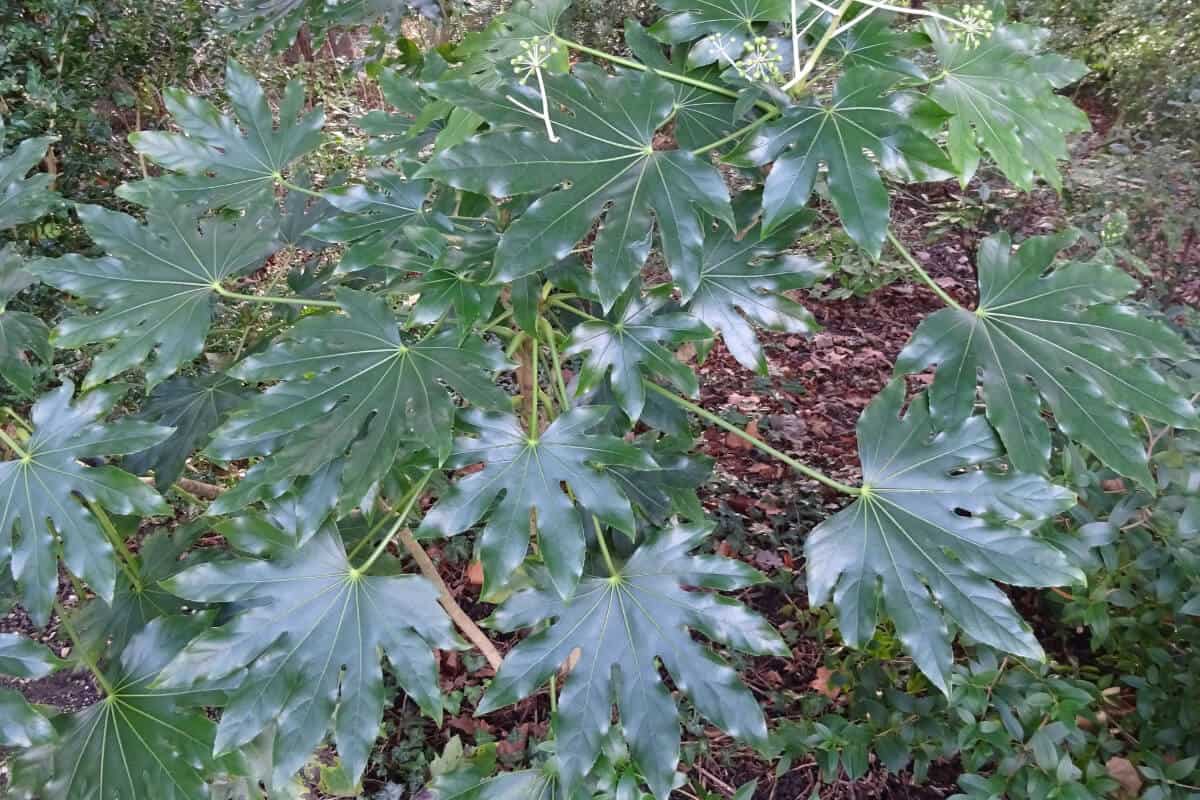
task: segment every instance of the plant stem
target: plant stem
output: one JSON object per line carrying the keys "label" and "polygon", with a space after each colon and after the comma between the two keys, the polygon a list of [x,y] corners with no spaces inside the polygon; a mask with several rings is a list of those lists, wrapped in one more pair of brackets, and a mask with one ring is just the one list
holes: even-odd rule
{"label": "plant stem", "polygon": [[11,408],[6,406],[4,408],[4,412],[13,419],[14,423],[23,430],[27,435],[32,433],[32,430],[28,423],[18,414]]}
{"label": "plant stem", "polygon": [[538,397],[539,393],[539,364],[538,364],[540,344],[536,338],[531,338],[530,347],[531,394],[530,401],[530,410],[528,428],[530,437],[536,439],[540,432],[540,428],[538,419],[539,413]]}
{"label": "plant stem", "polygon": [[785,91],[795,90],[799,91],[804,89],[806,80],[816,66],[822,54],[837,33],[837,29],[839,24],[856,0],[845,0],[838,8],[836,13],[822,37],[813,48],[803,68],[788,81],[782,88]]}
{"label": "plant stem", "polygon": [[557,712],[557,674],[551,674],[549,681],[549,694],[550,710],[552,714]]}
{"label": "plant stem", "polygon": [[892,245],[906,261],[917,273],[924,283],[947,305],[957,310],[963,310],[962,306],[956,301],[937,284],[899,240],[890,229],[887,234],[888,240]]}
{"label": "plant stem", "polygon": [[544,327],[554,372],[555,384],[557,390],[560,413],[565,413],[569,408],[569,401],[561,366],[561,362],[555,342],[555,330],[545,318],[539,318],[539,324]]}
{"label": "plant stem", "polygon": [[91,500],[86,500],[86,504],[97,520],[101,528],[118,554],[118,561],[137,593],[141,593],[143,588],[135,557],[127,547],[123,538],[117,530],[103,508]]}
{"label": "plant stem", "polygon": [[[665,79],[699,88],[734,99],[738,98],[738,92],[722,86],[675,72],[650,67],[637,61],[605,52],[568,39],[556,37],[559,44],[582,53],[634,70],[651,72]],[[776,107],[769,102],[761,100],[754,104],[762,110],[773,113],[778,113]]]}
{"label": "plant stem", "polygon": [[754,436],[701,407],[646,379],[643,383],[652,390],[691,412],[741,438],[760,450],[776,458],[800,473],[841,493],[858,496],[862,490],[836,480],[815,469],[804,464],[780,451]]}
{"label": "plant stem", "polygon": [[17,457],[23,460],[31,458],[29,453],[23,448],[0,427],[0,440],[11,449]]}
{"label": "plant stem", "polygon": [[601,524],[597,516],[593,514],[592,519],[595,529],[596,536],[603,558],[612,578],[620,578],[620,573],[616,566],[609,550],[603,533]]}
{"label": "plant stem", "polygon": [[420,497],[425,486],[433,474],[431,469],[418,481],[411,492],[405,505],[399,513],[398,518],[392,528],[368,558],[364,564],[355,570],[360,574],[365,574],[375,562],[385,551],[395,537],[400,534],[405,525],[407,518]]}
{"label": "plant stem", "polygon": [[70,621],[67,609],[60,602],[56,601],[55,606],[62,627],[72,642],[72,653],[78,655],[80,659],[93,675],[96,681],[104,691],[107,696],[114,695],[115,691],[112,685],[99,668],[96,661],[82,644],[81,640]]}
{"label": "plant stem", "polygon": [[550,304],[571,312],[584,319],[596,322],[604,322],[604,320],[581,310],[565,302],[561,301],[557,297],[549,299]]}
{"label": "plant stem", "polygon": [[340,304],[334,301],[311,299],[296,297],[286,297],[263,295],[249,295],[231,291],[218,284],[214,283],[213,290],[220,296],[231,299],[254,302],[317,307],[340,309]]}
{"label": "plant stem", "polygon": [[750,123],[721,138],[710,143],[692,150],[690,155],[701,156],[724,145],[737,140],[754,129],[777,116],[778,112],[773,109]]}

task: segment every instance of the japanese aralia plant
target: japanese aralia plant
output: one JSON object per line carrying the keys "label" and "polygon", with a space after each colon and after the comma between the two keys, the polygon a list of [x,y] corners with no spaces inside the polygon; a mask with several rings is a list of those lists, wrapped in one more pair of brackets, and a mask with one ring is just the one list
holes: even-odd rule
{"label": "japanese aralia plant", "polygon": [[[562,35],[566,0],[523,0],[457,46],[378,74],[388,106],[357,121],[369,138],[360,177],[336,186],[311,172],[325,117],[301,85],[291,84],[272,110],[261,86],[234,62],[226,70],[227,109],[177,90],[164,94],[174,129],[134,133],[130,141],[162,173],[116,190],[139,213],[75,206],[95,253],[27,260],[12,246],[3,257],[6,299],[37,281],[62,291],[78,309],[52,328],[24,312],[4,310],[0,374],[16,393],[42,394],[0,431],[0,542],[4,580],[37,626],[56,616],[71,644],[69,661],[18,635],[0,635],[0,672],[27,679],[72,665],[90,670],[103,699],[83,711],[53,715],[10,690],[0,691],[0,744],[16,748],[11,791],[44,800],[201,798],[286,793],[313,752],[329,740],[349,781],[361,778],[387,706],[402,692],[434,721],[443,719],[436,650],[478,647],[496,670],[474,712],[483,716],[548,691],[552,733],[540,768],[492,775],[484,768],[441,774],[428,789],[437,797],[589,797],[616,741],[654,798],[668,796],[679,764],[681,706],[752,746],[768,735],[760,705],[718,650],[787,656],[786,643],[763,619],[722,594],[763,579],[746,564],[710,553],[711,525],[695,495],[709,465],[692,452],[689,414],[726,429],[846,499],[844,508],[806,535],[809,602],[833,604],[843,640],[861,647],[886,623],[932,686],[948,691],[955,636],[1034,660],[1043,650],[997,583],[1044,588],[1083,580],[1067,546],[1044,529],[1075,497],[1049,479],[1056,442],[1072,440],[1133,483],[1154,491],[1139,419],[1195,428],[1197,411],[1159,365],[1191,354],[1167,327],[1127,301],[1137,284],[1113,267],[1056,260],[1072,237],[988,238],[978,252],[978,300],[964,307],[934,282],[890,229],[890,185],[955,177],[965,185],[986,162],[1026,191],[1042,180],[1058,188],[1067,135],[1087,127],[1086,117],[1055,91],[1083,74],[1080,65],[1042,50],[1046,32],[1008,21],[1000,4],[915,8],[870,0],[665,0],[652,27],[625,22],[625,55],[601,52]],[[861,484],[836,481],[695,404],[698,376],[674,351],[718,339],[748,371],[769,372],[756,328],[805,335],[817,327],[796,294],[826,274],[802,249],[818,202],[873,259],[890,248],[946,306],[922,322],[858,426]],[[523,634],[504,657],[448,594],[420,542],[471,534],[489,597],[504,598],[485,627]],[[39,217],[54,203],[44,175],[27,176],[52,141],[26,140],[0,162],[0,223],[9,228]],[[189,457],[227,466],[226,490],[206,505],[178,483]],[[53,348],[80,350],[91,360],[81,386],[45,377]],[[903,375],[937,368],[927,391],[909,395]],[[72,583],[83,608],[63,609],[61,582]],[[144,400],[133,405],[119,380],[144,383]],[[167,524],[197,504],[203,513],[188,525]],[[152,529],[132,552],[125,539],[138,526]],[[264,2],[242,12],[263,23]]]}

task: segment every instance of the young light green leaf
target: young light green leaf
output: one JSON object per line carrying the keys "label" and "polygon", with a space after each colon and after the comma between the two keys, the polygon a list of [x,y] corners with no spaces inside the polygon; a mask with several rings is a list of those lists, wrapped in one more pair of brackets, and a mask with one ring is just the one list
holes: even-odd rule
{"label": "young light green leaf", "polygon": [[48,173],[38,173],[26,178],[27,173],[43,160],[51,144],[57,141],[58,137],[48,136],[26,139],[20,142],[13,151],[0,159],[0,230],[11,228],[24,223],[33,221],[46,214],[58,204],[60,199],[50,188],[55,176]]}
{"label": "young light green leaf", "polygon": [[953,660],[948,619],[978,642],[1025,657],[1043,658],[1041,646],[994,580],[1022,586],[1056,586],[1083,579],[1054,546],[1034,537],[1025,529],[1075,504],[1072,493],[1037,476],[982,466],[1003,456],[999,442],[984,417],[974,416],[948,430],[936,431],[923,393],[914,399],[903,418],[904,381],[896,378],[864,411],[858,423],[859,456],[863,467],[863,492],[854,502],[811,532],[805,542],[810,603],[835,601],[841,634],[850,646],[864,646],[875,632],[881,610],[893,620],[901,643],[920,669],[943,691],[947,693]]}
{"label": "young light green leaf", "polygon": [[672,117],[675,94],[665,82],[651,73],[610,75],[591,65],[579,65],[573,75],[546,79],[555,141],[547,139],[546,123],[536,111],[542,103],[537,91],[513,80],[496,89],[481,89],[461,80],[438,84],[433,89],[442,98],[473,110],[498,128],[438,154],[417,174],[444,182],[456,188],[495,196],[540,193],[567,182],[569,187],[540,196],[502,235],[496,255],[493,278],[499,281],[514,281],[564,259],[600,216],[604,217],[593,248],[593,268],[603,306],[610,307],[639,273],[647,258],[656,227],[668,266],[684,297],[691,297],[698,283],[707,213],[732,226],[728,192],[719,173],[710,164],[682,150],[656,150],[655,132]]}
{"label": "young light green leaf", "polygon": [[220,460],[270,456],[250,470],[236,490],[220,497],[212,513],[227,513],[252,499],[254,486],[307,475],[345,455],[340,509],[348,513],[412,445],[430,448],[443,460],[451,451],[455,405],[443,382],[472,403],[491,408],[508,406],[508,396],[491,381],[495,372],[509,367],[500,350],[474,336],[463,340],[455,330],[445,330],[419,340],[402,333],[395,315],[384,298],[343,288],[336,295],[345,312],[309,316],[290,328],[273,347],[242,360],[229,374],[247,382],[276,381],[274,385],[228,419],[216,432],[207,452]]}
{"label": "young light green leaf", "polygon": [[1068,99],[1053,92],[1061,77],[1078,71],[1066,69],[1060,61],[1048,62],[1037,57],[1050,32],[1020,24],[1001,24],[988,39],[974,47],[966,38],[957,38],[933,20],[925,26],[943,70],[929,91],[929,96],[954,116],[950,121],[948,149],[961,183],[966,184],[978,169],[981,144],[1007,178],[1020,188],[1031,191],[1038,176],[1061,190],[1061,176],[1056,162],[1068,158],[1066,135],[1090,129],[1088,117]]}
{"label": "young light green leaf", "polygon": [[113,341],[113,345],[95,357],[83,388],[96,386],[128,369],[141,366],[151,389],[201,353],[213,318],[215,286],[230,277],[250,271],[276,248],[275,231],[266,219],[249,218],[234,222],[217,219],[198,220],[194,209],[176,205],[170,195],[159,195],[146,215],[147,225],[140,225],[133,217],[97,206],[78,206],[78,214],[90,237],[109,254],[95,259],[76,254],[33,262],[30,269],[48,284],[81,297],[102,310],[98,314],[66,318],[54,331],[54,344],[59,347],[78,347],[89,343]]}
{"label": "young light green leaf", "polygon": [[22,753],[13,764],[13,787],[33,797],[51,797],[66,800],[97,800],[101,798],[164,798],[168,800],[190,800],[208,797],[208,781],[237,767],[236,759],[213,759],[212,747],[215,724],[201,712],[187,710],[184,705],[202,700],[182,691],[163,692],[150,686],[151,680],[191,637],[207,624],[208,615],[158,619],[133,638],[121,654],[119,664],[105,674],[113,691],[102,700],[78,713],[54,719],[57,736],[52,744]]}
{"label": "young light green leaf", "polygon": [[289,84],[280,103],[278,128],[274,120],[263,89],[246,70],[231,60],[226,66],[226,89],[234,116],[224,115],[208,101],[173,88],[163,91],[164,102],[183,134],[143,131],[130,135],[130,142],[138,152],[164,168],[180,174],[153,179],[150,184],[164,187],[187,203],[212,207],[248,208],[273,201],[275,183],[291,163],[318,147],[325,113],[320,108],[299,116],[305,104],[305,89],[298,81]]}
{"label": "young light green leaf", "polygon": [[576,387],[577,394],[583,394],[608,377],[614,394],[626,415],[635,423],[640,417],[645,401],[644,377],[667,379],[690,397],[698,392],[697,378],[692,368],[682,363],[666,345],[709,338],[712,333],[694,317],[667,309],[670,299],[661,292],[647,297],[627,295],[620,299],[604,320],[582,322],[573,329],[564,355],[571,356],[586,352]]}
{"label": "young light green leaf", "polygon": [[485,594],[505,585],[528,551],[532,516],[535,512],[540,554],[560,595],[570,597],[582,573],[586,544],[581,511],[561,487],[565,483],[589,512],[633,537],[636,525],[629,500],[604,467],[617,466],[646,470],[656,467],[646,451],[611,435],[587,434],[604,419],[606,408],[579,406],[558,417],[542,434],[531,436],[512,415],[469,410],[462,415],[463,422],[478,430],[478,436],[459,438],[446,466],[458,468],[483,462],[486,467],[455,482],[423,519],[418,535],[450,536],[466,531],[486,515],[488,519],[478,544],[485,574]]}
{"label": "young light green leaf", "polygon": [[757,700],[738,678],[734,670],[691,637],[691,629],[714,641],[748,653],[784,655],[789,651],[780,637],[764,620],[741,605],[716,594],[686,591],[685,587],[732,590],[759,582],[763,576],[741,562],[714,556],[688,555],[709,535],[710,527],[678,525],[657,531],[630,556],[614,578],[603,572],[589,572],[570,601],[561,599],[546,571],[534,571],[535,585],[514,595],[494,614],[495,627],[507,631],[553,623],[524,640],[510,651],[476,711],[482,714],[513,703],[533,693],[579,650],[579,658],[562,688],[555,725],[557,762],[562,783],[567,792],[578,785],[600,755],[602,741],[610,726],[614,699],[619,709],[622,728],[633,759],[658,799],[667,798],[679,757],[679,716],[676,704],[659,677],[660,658],[678,687],[705,717],[733,736],[757,743],[766,740],[766,724]]}
{"label": "young light green leaf", "polygon": [[1052,444],[1042,411],[1042,399],[1050,406],[1059,429],[1091,450],[1105,465],[1152,488],[1143,437],[1130,421],[1131,413],[1189,429],[1197,426],[1197,412],[1184,393],[1165,378],[1151,359],[1193,359],[1192,350],[1168,326],[1121,302],[1139,287],[1137,282],[1117,268],[1098,264],[1069,263],[1047,272],[1058,252],[1074,242],[1073,234],[1030,238],[1014,253],[1007,233],[986,238],[978,255],[980,301],[976,311],[945,309],[923,321],[897,360],[897,373],[918,372],[934,364],[940,365],[930,390],[930,405],[938,427],[956,426],[971,412],[979,371],[988,419],[994,425],[1014,466],[1025,472],[1046,473]]}
{"label": "young light green leaf", "polygon": [[232,682],[215,739],[215,753],[233,752],[275,724],[273,785],[282,786],[301,767],[332,725],[342,766],[355,781],[361,775],[378,734],[386,699],[380,653],[388,657],[398,683],[425,712],[440,721],[442,707],[433,648],[456,648],[459,642],[437,600],[437,590],[425,578],[406,575],[363,575],[351,566],[336,528],[329,526],[303,546],[274,560],[244,559],[207,563],[187,569],[164,582],[166,589],[190,601],[237,603],[240,610],[227,624],[196,636],[163,670],[157,682],[163,689],[200,688]]}
{"label": "young light green leaf", "polygon": [[47,623],[58,582],[56,537],[61,543],[61,556],[69,571],[83,579],[101,597],[112,600],[116,570],[112,548],[94,516],[75,494],[118,514],[163,514],[169,510],[162,498],[132,475],[111,466],[88,467],[79,459],[135,452],[164,440],[172,430],[127,418],[110,424],[102,421],[124,390],[111,384],[88,393],[71,402],[75,386],[65,381],[60,388],[42,396],[32,408],[33,431],[15,460],[0,462],[0,551],[12,553],[11,570],[21,590],[22,603],[38,626]]}
{"label": "young light green leaf", "polygon": [[920,147],[923,158],[938,154],[936,146],[908,127],[903,105],[891,101],[887,94],[899,75],[861,67],[847,70],[839,80],[831,102],[827,106],[813,101],[785,108],[780,117],[761,126],[725,159],[731,163],[750,167],[774,162],[763,191],[763,232],[770,233],[806,207],[812,194],[821,164],[827,165],[829,193],[847,233],[874,258],[879,258],[889,223],[889,194],[873,161],[863,155],[868,150],[881,160],[890,159],[895,151]]}
{"label": "young light green leaf", "polygon": [[[732,355],[744,366],[765,375],[767,370],[765,354],[754,332],[754,324],[772,331],[807,334],[817,330],[817,324],[809,311],[785,295],[784,291],[809,287],[826,274],[826,267],[803,256],[784,252],[795,243],[798,232],[810,219],[802,214],[766,236],[757,224],[740,236],[723,228],[708,233],[700,267],[700,281],[693,297],[684,309],[719,334]],[[737,203],[739,221],[749,225],[753,218],[750,210],[754,197],[747,195]]]}

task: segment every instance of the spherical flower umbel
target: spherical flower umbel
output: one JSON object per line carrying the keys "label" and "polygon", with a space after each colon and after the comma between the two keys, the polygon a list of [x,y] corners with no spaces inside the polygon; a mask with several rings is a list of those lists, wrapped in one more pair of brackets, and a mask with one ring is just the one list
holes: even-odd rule
{"label": "spherical flower umbel", "polygon": [[962,7],[959,17],[960,26],[955,30],[954,35],[956,39],[964,42],[968,48],[974,48],[982,41],[990,37],[995,30],[996,26],[991,8],[986,3],[971,3]]}
{"label": "spherical flower umbel", "polygon": [[551,37],[541,37],[536,39],[520,41],[522,52],[510,60],[523,85],[538,70],[545,68],[550,59],[559,53],[559,47],[556,41]]}
{"label": "spherical flower umbel", "polygon": [[777,41],[769,40],[763,36],[757,36],[744,44],[745,55],[734,65],[740,75],[747,80],[771,83],[783,83],[783,77],[780,67],[783,58],[778,52],[779,46]]}

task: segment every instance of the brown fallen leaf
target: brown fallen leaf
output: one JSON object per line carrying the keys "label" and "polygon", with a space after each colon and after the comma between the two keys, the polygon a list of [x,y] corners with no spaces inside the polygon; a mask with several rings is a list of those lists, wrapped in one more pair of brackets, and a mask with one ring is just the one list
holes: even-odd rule
{"label": "brown fallen leaf", "polygon": [[1135,766],[1127,759],[1117,756],[1113,756],[1107,760],[1105,764],[1108,774],[1121,785],[1122,790],[1121,797],[1134,798],[1138,796],[1143,785],[1143,781]]}
{"label": "brown fallen leaf", "polygon": [[467,580],[470,585],[478,587],[483,585],[484,581],[484,571],[481,561],[474,560],[469,563],[466,573]]}
{"label": "brown fallen leaf", "polygon": [[[751,443],[733,433],[727,433],[725,440],[726,445],[729,449],[743,451],[751,450],[753,446]],[[751,420],[745,429],[746,433],[757,438],[759,434],[758,424],[758,420]]]}
{"label": "brown fallen leaf", "polygon": [[822,666],[816,669],[816,675],[810,684],[810,688],[819,693],[833,700],[837,699],[841,692],[840,688],[831,686],[830,681],[833,676],[832,670]]}

